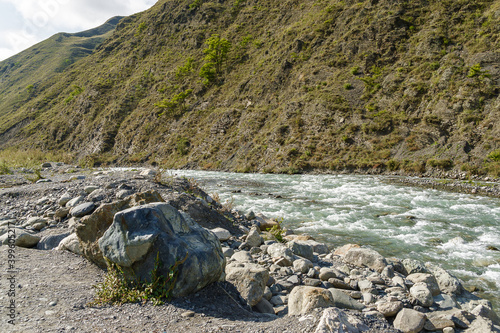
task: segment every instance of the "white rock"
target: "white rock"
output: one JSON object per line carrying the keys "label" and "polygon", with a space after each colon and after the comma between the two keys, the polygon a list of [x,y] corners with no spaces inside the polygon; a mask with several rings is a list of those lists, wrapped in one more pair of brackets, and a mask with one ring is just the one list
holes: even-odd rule
{"label": "white rock", "polygon": [[430,291],[425,282],[419,282],[414,285],[414,286],[410,288],[410,293],[421,305],[425,307],[429,307],[432,306],[433,302],[434,302],[431,291]]}
{"label": "white rock", "polygon": [[84,186],[84,191],[88,194],[92,193],[93,192],[98,189],[100,188],[97,186],[90,185],[85,187]]}
{"label": "white rock", "polygon": [[74,207],[84,202],[85,197],[81,196],[78,196],[68,201],[65,206],[68,207]]}
{"label": "white rock", "polygon": [[56,249],[57,250],[67,250],[73,253],[78,254],[82,254],[82,253],[79,241],[77,236],[75,232],[61,241]]}
{"label": "white rock", "polygon": [[211,229],[210,231],[214,233],[221,242],[226,241],[232,237],[231,233],[227,230],[223,228],[218,227],[218,228]]}

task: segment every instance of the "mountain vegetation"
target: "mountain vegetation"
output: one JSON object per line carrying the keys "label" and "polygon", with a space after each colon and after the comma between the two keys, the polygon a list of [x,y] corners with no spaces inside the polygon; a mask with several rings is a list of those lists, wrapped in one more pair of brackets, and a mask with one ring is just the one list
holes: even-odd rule
{"label": "mountain vegetation", "polygon": [[[260,0],[160,0],[150,10],[121,19],[112,34],[89,55],[78,59],[66,56],[54,62],[40,58],[40,50],[34,47],[0,64],[0,157],[25,149],[46,153],[63,152],[83,165],[146,163],[168,167],[182,167],[249,172],[359,171],[368,172],[401,171],[409,173],[454,169],[469,174],[488,174],[500,177],[500,2],[491,0],[400,1],[388,0],[347,1],[329,0],[278,1]],[[45,42],[56,43],[58,38],[75,38],[62,33]],[[33,57],[39,57],[36,68],[26,67]],[[64,49],[78,53],[78,44]]]}

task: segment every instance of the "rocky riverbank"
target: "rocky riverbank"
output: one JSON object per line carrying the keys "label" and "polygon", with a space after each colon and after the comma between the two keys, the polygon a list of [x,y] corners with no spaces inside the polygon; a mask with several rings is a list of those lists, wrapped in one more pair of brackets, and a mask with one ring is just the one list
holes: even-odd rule
{"label": "rocky riverbank", "polygon": [[[181,179],[166,175],[159,177],[153,170],[84,170],[61,164],[46,164],[39,174],[20,169],[12,175],[0,176],[0,230],[2,265],[2,276],[13,276],[12,282],[2,277],[2,290],[12,290],[15,294],[0,296],[2,330],[22,332],[87,332],[94,331],[153,332],[173,331],[192,332],[376,332],[417,332],[421,331],[454,332],[500,332],[500,322],[490,303],[465,290],[458,279],[435,265],[407,259],[385,258],[373,250],[350,244],[334,249],[305,235],[295,235],[293,231],[280,229],[277,223],[261,215],[248,212],[244,214],[217,202],[217,195],[209,195],[198,187],[195,180]],[[223,278],[191,294],[179,297],[160,307],[148,303],[98,307],[88,305],[95,295],[91,286],[103,280],[104,272],[91,262],[99,263],[96,227],[93,236],[82,233],[89,221],[104,221],[103,213],[125,208],[135,211],[148,202],[155,202],[161,199],[181,212],[182,219],[195,221],[219,239],[214,251],[219,251],[226,260]],[[9,248],[9,234],[16,233],[15,246]],[[161,208],[163,204],[149,204],[148,209]],[[6,262],[11,254],[13,262]]]}

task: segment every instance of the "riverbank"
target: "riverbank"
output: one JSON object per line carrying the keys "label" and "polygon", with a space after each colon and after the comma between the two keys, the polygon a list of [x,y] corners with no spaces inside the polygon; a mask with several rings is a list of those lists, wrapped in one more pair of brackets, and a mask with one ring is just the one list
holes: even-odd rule
{"label": "riverbank", "polygon": [[[247,230],[253,225],[252,220],[226,206],[225,211],[230,213],[231,223],[220,217],[211,219],[212,224],[204,225],[209,228],[223,227],[233,235],[222,243],[228,256],[228,263],[246,262],[235,257],[245,257],[268,270],[275,281],[269,287],[271,294],[269,300],[278,315],[263,314],[253,311],[238,301],[238,293],[233,285],[217,284],[203,290],[196,295],[176,300],[163,307],[133,304],[120,307],[93,308],[85,305],[92,299],[92,285],[102,280],[103,273],[81,257],[62,252],[18,248],[17,277],[20,285],[17,298],[19,307],[17,329],[21,332],[47,332],[65,329],[69,331],[112,330],[134,331],[175,330],[196,332],[225,331],[250,331],[282,332],[286,328],[290,332],[314,332],[319,325],[324,312],[320,309],[294,315],[287,315],[292,288],[300,286],[315,286],[343,289],[351,305],[351,298],[368,309],[363,312],[343,308],[347,318],[354,322],[356,318],[368,327],[368,332],[392,332],[395,315],[384,315],[384,305],[416,309],[425,314],[443,309],[436,300],[427,308],[410,297],[410,289],[416,284],[409,280],[398,287],[390,276],[411,275],[401,260],[382,258],[387,262],[382,270],[357,265],[347,260],[342,252],[335,253],[331,247],[326,250],[317,248],[309,259],[312,267],[305,261],[307,272],[295,265],[296,256],[290,265],[277,262],[268,249],[272,243],[265,243],[246,249],[240,245],[248,241]],[[86,170],[60,165],[42,170],[37,184],[23,181],[24,173],[1,177],[3,184],[10,184],[9,188],[0,189],[1,221],[13,220],[20,230],[27,230],[39,237],[70,233],[75,222],[68,218],[57,218],[62,213],[59,201],[66,193],[73,199],[81,196],[96,206],[133,193],[155,190],[193,216],[203,219],[201,198],[207,198],[207,194],[197,189],[196,180],[177,179],[165,174],[161,184],[155,181],[154,172],[141,174],[142,170],[127,170],[105,171]],[[189,200],[180,202],[173,199],[180,193]],[[328,268],[329,279],[320,276],[323,268]],[[482,315],[476,314],[473,320],[467,319],[470,325]],[[30,219],[36,217],[44,218],[46,223]],[[228,254],[232,251],[240,254],[233,258]],[[7,249],[2,245],[2,257]],[[469,292],[462,290],[470,298]],[[458,333],[466,328],[460,327]],[[38,176],[34,173],[28,177]]]}

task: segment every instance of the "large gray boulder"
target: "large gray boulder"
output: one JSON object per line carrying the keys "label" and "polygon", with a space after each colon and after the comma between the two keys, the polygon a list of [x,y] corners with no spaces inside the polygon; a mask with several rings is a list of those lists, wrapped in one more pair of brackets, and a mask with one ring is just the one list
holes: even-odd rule
{"label": "large gray boulder", "polygon": [[434,264],[430,263],[426,263],[425,266],[430,272],[435,277],[441,291],[442,292],[450,294],[459,295],[464,291],[463,287],[459,280],[448,272],[440,267]]}
{"label": "large gray boulder", "polygon": [[126,278],[137,278],[143,281],[150,281],[150,272],[154,269],[157,255],[161,262],[159,274],[168,277],[170,269],[176,262],[183,261],[178,267],[178,276],[171,294],[174,297],[184,296],[197,291],[211,283],[218,281],[224,270],[225,262],[220,243],[216,236],[193,221],[189,216],[181,214],[178,210],[166,203],[153,203],[130,208],[115,214],[113,223],[98,241],[100,250],[107,259],[123,268]]}
{"label": "large gray boulder", "polygon": [[296,286],[291,292],[289,296],[288,302],[289,310],[289,315],[303,315],[307,313],[316,308],[326,308],[333,307],[335,303],[332,294],[329,290],[323,288],[308,286]]}
{"label": "large gray boulder", "polygon": [[429,289],[426,284],[427,283],[421,282],[419,282],[410,288],[410,295],[415,299],[424,307],[428,307],[432,306],[434,302],[431,291]]}
{"label": "large gray boulder", "polygon": [[371,249],[365,248],[352,248],[348,250],[344,257],[344,260],[349,263],[355,265],[359,267],[368,267],[375,270],[380,273],[388,264],[385,258],[376,251]]}
{"label": "large gray boulder", "polygon": [[99,247],[98,241],[103,235],[106,230],[112,225],[115,214],[121,211],[132,207],[155,202],[165,202],[157,191],[151,191],[138,193],[128,197],[124,200],[102,205],[95,210],[91,215],[84,216],[76,225],[76,234],[80,242],[80,249],[85,257],[102,268],[106,268],[106,262]]}
{"label": "large gray boulder", "polygon": [[230,282],[235,285],[240,294],[247,302],[251,306],[257,305],[262,299],[266,286],[266,284],[269,279],[269,271],[260,265],[251,263],[232,263],[227,265],[225,270],[226,276],[226,281]]}
{"label": "large gray boulder", "polygon": [[287,243],[288,248],[290,248],[294,254],[303,258],[305,258],[311,261],[314,261],[313,249],[314,248],[305,241],[298,240],[294,240]]}
{"label": "large gray boulder", "polygon": [[415,284],[421,282],[425,283],[427,287],[431,292],[433,296],[437,296],[441,293],[439,287],[438,283],[436,279],[432,274],[424,273],[415,273],[407,276],[407,279]]}

